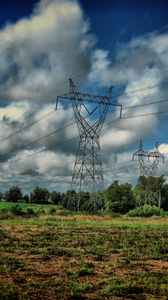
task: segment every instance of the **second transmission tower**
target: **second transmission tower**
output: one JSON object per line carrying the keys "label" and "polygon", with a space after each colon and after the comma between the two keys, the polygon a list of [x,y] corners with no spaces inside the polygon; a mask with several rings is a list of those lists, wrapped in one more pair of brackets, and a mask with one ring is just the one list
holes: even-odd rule
{"label": "second transmission tower", "polygon": [[144,151],[143,146],[142,140],[140,140],[140,143],[138,151],[136,151],[133,155],[133,159],[134,161],[135,157],[138,157],[140,174],[141,178],[144,188],[143,192],[144,194],[145,204],[147,201],[150,202],[150,178],[154,177],[156,176],[159,162],[161,159],[164,163],[164,156],[159,151],[158,142],[156,142],[156,145],[154,151]]}

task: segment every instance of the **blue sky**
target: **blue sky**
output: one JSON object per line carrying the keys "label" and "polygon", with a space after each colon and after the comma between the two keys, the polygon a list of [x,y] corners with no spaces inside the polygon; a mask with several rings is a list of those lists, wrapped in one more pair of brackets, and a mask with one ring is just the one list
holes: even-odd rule
{"label": "blue sky", "polygon": [[[119,43],[124,43],[129,41],[134,36],[160,29],[167,25],[168,12],[168,3],[166,0],[156,1],[151,1],[117,0],[103,0],[105,1],[98,0],[96,1],[80,0],[81,5],[85,13],[86,18],[89,18],[91,25],[91,31],[96,34],[100,46],[106,49],[113,48]],[[23,1],[19,0],[7,0],[5,1],[1,0],[0,21],[0,26],[4,26],[9,22],[13,23],[24,17],[30,16],[35,6],[40,1],[36,0]]]}
{"label": "blue sky", "polygon": [[168,1],[142,1],[118,0],[93,1],[81,0],[81,3],[85,11],[91,22],[91,26],[94,33],[95,32],[98,38],[98,42],[100,46],[106,49],[111,49],[116,48],[119,43],[123,44],[129,41],[132,37],[156,30],[157,30],[167,25],[168,11]]}
{"label": "blue sky", "polygon": [[[1,131],[0,135],[1,145],[1,174],[3,186],[20,182],[27,192],[32,185],[47,185],[50,181],[50,189],[55,189],[60,178],[57,171],[59,170],[67,188],[66,182],[70,179],[75,158],[77,144],[69,142],[65,145],[61,143],[78,134],[76,126],[62,130],[62,133],[55,135],[31,145],[36,139],[45,136],[54,130],[62,128],[66,123],[74,121],[72,108],[66,109],[60,105],[60,113],[55,117],[47,118],[26,130],[15,135],[18,130],[51,110],[55,103],[56,96],[68,91],[68,78],[72,76],[79,87],[95,93],[104,93],[109,85],[115,85],[113,92],[113,99],[123,105],[123,118],[120,122],[108,123],[117,116],[117,111],[109,115],[101,135],[102,155],[104,170],[112,170],[110,174],[105,172],[106,185],[116,178],[120,181],[127,180],[135,184],[135,171],[138,177],[137,165],[130,163],[133,151],[137,150],[139,138],[143,139],[147,149],[152,150],[157,139],[161,145],[161,150],[166,154],[168,153],[167,130],[167,114],[151,114],[168,110],[167,98],[168,40],[168,1],[99,1],[87,0],[73,1],[69,0],[13,1],[1,1],[0,18],[0,113]],[[40,155],[36,155],[22,160],[22,157],[32,155],[37,151],[46,150]],[[62,144],[56,149],[51,151],[47,149],[55,143]],[[167,167],[166,162],[160,171],[167,176]],[[20,159],[17,163],[9,164],[9,161]],[[161,101],[160,103],[148,105],[148,103]],[[146,113],[144,117],[135,117]],[[135,108],[125,109],[130,106]]]}

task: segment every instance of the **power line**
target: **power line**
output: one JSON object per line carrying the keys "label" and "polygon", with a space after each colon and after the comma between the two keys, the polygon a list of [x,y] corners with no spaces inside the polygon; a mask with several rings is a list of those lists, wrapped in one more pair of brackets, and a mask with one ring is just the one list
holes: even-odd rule
{"label": "power line", "polygon": [[129,116],[121,118],[121,120],[124,119],[128,119],[132,118],[143,117],[151,115],[155,115],[168,113],[168,109],[167,111],[162,111],[150,113],[137,115],[131,116]]}
{"label": "power line", "polygon": [[[78,136],[75,136],[75,137],[68,139],[61,143],[59,143],[45,149],[40,150],[32,154],[27,155],[12,161],[8,162],[1,163],[1,165],[4,164],[9,164],[19,161],[23,159],[25,159],[29,157],[31,157],[38,154],[39,153],[41,153],[49,150],[52,149],[56,148],[62,145],[78,138]],[[142,117],[151,115],[155,114],[159,114],[159,112],[156,112],[158,113],[153,113],[145,114],[134,116],[130,116],[122,118],[118,118],[111,121],[107,123],[106,124],[106,125],[116,122],[120,120],[120,121],[124,119],[131,118]],[[165,112],[160,112],[161,113],[168,113],[168,111],[163,111]]]}
{"label": "power line", "polygon": [[[126,107],[123,107],[122,105],[122,111],[130,109],[132,109],[145,106],[158,104],[161,103],[167,103],[168,101],[168,100],[158,100],[160,101],[155,100],[157,101],[147,103],[139,104]],[[120,109],[117,108],[113,110],[109,110],[109,112],[112,112]]]}
{"label": "power line", "polygon": [[[0,142],[2,142],[17,134],[40,121],[45,118],[49,116],[51,114],[55,112],[55,110],[52,111],[44,115],[40,118],[28,124],[20,129],[14,133],[0,140]],[[29,143],[24,144],[22,147],[22,148],[28,146],[35,143],[36,142],[48,137],[54,134],[55,133],[60,131],[76,123],[74,122],[72,122],[65,125],[65,126],[54,131]],[[128,116],[116,119],[109,122],[105,125],[124,119],[135,118],[139,117],[143,117],[151,115],[162,114],[167,113],[168,111],[162,111],[160,112],[155,112],[151,113],[143,114],[132,116]],[[141,104],[123,108],[123,110],[139,107],[143,106],[150,105],[158,103],[168,102],[168,100],[160,100],[162,101],[158,101],[147,103]],[[7,155],[21,149],[21,148],[18,148],[5,154],[4,152],[4,155]]]}
{"label": "power line", "polygon": [[135,105],[123,108],[123,110],[125,110],[135,108],[141,107],[145,106],[158,104],[161,103],[167,103],[168,101],[168,100],[159,100],[161,101],[157,101],[141,104]]}
{"label": "power line", "polygon": [[0,163],[0,165],[10,164],[20,161],[20,160],[28,158],[43,152],[47,151],[51,149],[57,148],[57,147],[61,146],[66,143],[76,139],[79,137],[77,136],[74,137],[69,139],[61,143],[59,143],[45,149],[42,149],[36,152],[22,157],[14,160],[12,161],[11,161]]}
{"label": "power line", "polygon": [[108,122],[107,124],[106,122],[106,125],[116,122],[127,119],[142,117],[148,116],[151,115],[165,114],[168,113],[168,110],[163,111],[155,112],[143,114],[131,116],[121,117],[121,118],[119,117],[113,120]]}
{"label": "power line", "polygon": [[[0,153],[0,155],[8,155],[17,151],[21,150],[25,147],[27,147],[33,144],[34,144],[39,141],[49,137],[54,134],[63,130],[63,129],[67,129],[66,128],[76,124],[76,122],[74,121],[72,122],[70,122],[66,124],[66,125],[51,132],[50,133],[43,136],[39,138],[34,140],[31,142],[25,144],[20,147],[17,148],[11,151],[4,153]],[[86,117],[89,115],[87,114],[85,117]]]}
{"label": "power line", "polygon": [[[55,112],[55,108],[54,110],[48,113],[43,115],[38,119],[30,123],[29,123],[21,128],[15,132],[7,136],[0,140],[0,142],[2,142],[14,136],[24,130],[36,124],[47,117]],[[147,103],[135,105],[133,106],[123,107],[122,110],[125,110],[135,108],[151,105],[153,105],[161,103],[167,103],[168,101],[168,100],[160,100],[162,101],[158,101]],[[64,110],[64,108],[59,108],[56,110]],[[71,123],[70,123],[69,126],[73,124]],[[33,143],[36,141],[31,142]],[[72,123],[75,124],[75,122]],[[52,134],[55,132],[51,133]],[[28,145],[27,143],[26,146]],[[126,118],[125,116],[124,118]],[[63,128],[64,130],[64,127]],[[45,136],[44,137],[45,139]]]}
{"label": "power line", "polygon": [[0,142],[2,142],[14,136],[24,130],[30,127],[39,122],[45,118],[47,118],[47,117],[55,112],[55,109],[50,112],[44,115],[40,118],[30,123],[29,123],[13,133],[7,136],[0,140]]}
{"label": "power line", "polygon": [[8,152],[4,153],[0,153],[0,155],[6,155],[6,156],[17,151],[22,150],[22,149],[31,145],[35,144],[35,143],[40,141],[51,136],[56,133],[57,133],[70,126],[75,124],[75,122],[70,122],[72,123],[67,123],[66,125],[62,127],[57,129],[57,130],[52,131],[52,132],[41,137],[32,141],[32,142],[24,144],[20,147]]}
{"label": "power line", "polygon": [[161,85],[161,83],[157,83],[157,84],[150,85],[145,87],[133,90],[127,91],[129,92],[124,92],[121,96],[129,95],[130,94],[137,93],[144,90],[151,89],[152,89]]}
{"label": "power line", "polygon": [[[38,119],[30,123],[29,123],[21,128],[15,132],[7,136],[0,140],[0,142],[2,142],[14,136],[24,130],[34,125],[42,120],[46,118],[51,114],[54,113],[55,110],[52,111],[42,116]],[[160,102],[161,103],[166,102],[164,103],[168,102],[168,100],[165,100],[161,101],[151,102],[148,104],[149,103],[141,104],[124,108],[122,109],[124,110],[139,107],[149,105],[156,104]],[[161,84],[156,84],[154,85],[145,87],[137,90],[133,90],[127,93],[124,93],[120,96],[126,95],[131,93],[135,93],[146,89],[153,88],[160,85]],[[56,110],[61,110],[65,108],[60,108]],[[42,93],[41,95],[38,97],[41,97]]]}

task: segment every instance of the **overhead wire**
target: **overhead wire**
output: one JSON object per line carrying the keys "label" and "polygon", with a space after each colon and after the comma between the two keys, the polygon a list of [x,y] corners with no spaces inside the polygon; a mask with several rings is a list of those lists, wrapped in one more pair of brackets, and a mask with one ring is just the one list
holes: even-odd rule
{"label": "overhead wire", "polygon": [[[9,162],[5,162],[1,163],[1,165],[4,164],[13,163],[29,157],[31,157],[38,154],[39,153],[41,153],[49,150],[60,146],[70,141],[78,138],[78,136],[74,136],[76,137],[73,137],[64,141],[64,142],[56,144],[50,147],[43,149],[40,150],[36,152],[22,157],[15,160]],[[131,116],[125,117],[124,118],[124,119],[138,117],[143,117],[148,115],[148,116],[153,114],[154,113],[150,113],[148,114],[143,114],[135,116]],[[116,122],[121,121],[123,118],[118,118],[116,119],[115,119],[107,123],[106,125]],[[164,113],[168,113],[168,111],[163,111],[165,112],[161,112]],[[156,113],[154,114],[156,114],[160,113],[158,112]]]}
{"label": "overhead wire", "polygon": [[[50,115],[55,112],[55,108],[54,110],[42,116],[38,119],[24,126],[15,132],[11,134],[0,140],[0,142],[2,142],[10,138],[24,130],[31,126],[39,122]],[[119,120],[133,118],[147,116],[155,114],[158,114],[167,113],[168,111],[164,111],[162,112],[156,112],[144,114],[131,116],[128,116],[116,119],[109,122],[107,123],[109,124],[115,122]],[[62,130],[67,127],[73,125],[71,124],[75,124],[75,122],[68,124],[61,129],[61,128],[37,139],[29,143],[24,144],[23,147],[25,147],[43,139],[44,138],[46,138],[59,131]],[[123,107],[123,110],[125,110],[138,107],[142,107],[148,105],[156,104],[166,102],[168,102],[168,100],[160,100],[162,101],[157,101],[148,103],[140,104],[128,107]],[[21,149],[19,148],[17,148],[7,153],[6,155]],[[138,91],[142,90],[140,89],[138,90]],[[136,91],[133,92],[137,92],[137,91],[136,89]],[[63,109],[65,108],[60,108]]]}
{"label": "overhead wire", "polygon": [[19,161],[33,156],[46,151],[59,147],[63,145],[68,142],[69,142],[78,138],[78,136],[74,136],[76,137],[73,137],[60,143],[56,144],[44,149],[40,149],[40,150],[31,154],[27,155],[24,156],[11,161],[5,162],[0,163],[0,165],[11,164]]}
{"label": "overhead wire", "polygon": [[36,143],[53,135],[54,134],[59,132],[66,128],[71,126],[75,124],[75,122],[70,122],[72,123],[67,123],[66,125],[51,132],[50,133],[43,136],[28,143],[24,144],[20,147],[14,149],[8,152],[0,153],[0,155],[4,155],[6,156],[17,151],[22,150],[23,150],[23,148],[27,147]]}
{"label": "overhead wire", "polygon": [[[14,136],[24,130],[34,125],[42,120],[46,118],[53,113],[54,113],[55,109],[54,110],[48,113],[43,115],[38,119],[27,124],[15,132],[1,139],[0,142],[2,142]],[[136,93],[146,89],[153,88],[160,85],[161,84],[154,84],[156,85],[148,86],[147,86],[143,88],[137,90],[133,90],[126,93],[124,93],[120,96],[126,95],[132,93]],[[141,104],[124,108],[122,109],[124,110],[139,107],[147,105],[156,104],[154,103],[159,103],[159,101],[154,102]],[[35,98],[41,97],[41,96],[45,94],[43,92],[42,94]],[[168,102],[167,100],[163,100],[162,102]],[[58,108],[58,110],[61,110],[65,108],[63,108]],[[73,78],[75,78],[74,76]]]}
{"label": "overhead wire", "polygon": [[[54,134],[55,133],[60,131],[70,126],[75,124],[75,122],[72,122],[65,125],[65,126],[54,131],[33,141],[29,143],[24,144],[22,147],[22,148],[30,145],[35,143],[36,142],[48,137]],[[153,114],[166,113],[168,112],[168,111],[165,111],[161,112],[152,113],[137,115],[133,116],[129,116],[121,118],[118,118],[111,121],[106,124],[107,125],[113,123],[111,122],[116,122],[123,119],[133,118],[140,117],[148,116]],[[15,149],[7,153],[6,154],[7,155],[14,152],[18,150],[21,150],[21,148],[17,149]],[[78,137],[77,135],[76,139]],[[3,154],[4,156],[5,154],[5,153]]]}
{"label": "overhead wire", "polygon": [[[20,129],[16,132],[15,133],[8,136],[1,140],[0,141],[1,143],[4,139],[5,140],[12,137],[12,136],[17,134],[40,121],[47,116],[45,116],[41,118],[40,119],[35,121],[28,125],[23,127],[24,128]],[[165,112],[160,112],[144,114],[132,116],[129,116],[121,118],[121,120],[124,119],[140,117],[143,117],[155,114],[158,114],[167,113],[168,111],[163,111]],[[128,94],[139,92],[140,90],[149,89],[153,88],[160,85],[160,83],[156,84],[151,86],[145,87],[141,89],[130,91],[122,94],[122,96]],[[25,147],[43,139],[44,138],[46,138],[57,132],[57,130],[56,130],[36,140],[31,142],[32,143],[28,143],[24,145],[22,146]],[[124,110],[133,108],[143,106],[157,103],[161,102],[167,102],[167,100],[165,101],[166,100],[162,101],[158,101],[154,103],[144,104],[145,105],[140,105],[124,108],[122,109]],[[67,126],[66,127],[73,125],[72,124]],[[50,113],[46,115],[49,115],[53,112]],[[41,95],[38,96],[41,97]],[[17,151],[17,150],[18,149],[14,150]],[[40,150],[39,154],[41,152]],[[73,79],[75,78],[74,76]],[[72,123],[74,124],[75,122]],[[47,148],[46,150],[48,150]],[[36,152],[35,154],[37,154]],[[50,148],[51,150],[51,147]]]}
{"label": "overhead wire", "polygon": [[[0,142],[2,142],[14,136],[24,130],[36,124],[49,116],[55,112],[55,109],[43,115],[38,119],[35,119],[37,120],[31,122],[20,128],[20,129],[13,133],[1,139]],[[147,103],[141,104],[125,107],[122,108],[122,110],[125,110],[135,108],[151,105],[159,104],[160,103],[164,103],[168,102],[168,100],[160,100],[162,101],[158,101]],[[64,108],[59,108],[56,110],[64,110]]]}
{"label": "overhead wire", "polygon": [[26,129],[34,125],[35,124],[36,124],[42,120],[46,118],[50,115],[54,113],[55,111],[55,109],[51,111],[44,115],[38,119],[34,121],[31,121],[33,122],[27,124],[19,129],[13,133],[1,139],[0,142],[6,141],[8,139],[16,135]]}

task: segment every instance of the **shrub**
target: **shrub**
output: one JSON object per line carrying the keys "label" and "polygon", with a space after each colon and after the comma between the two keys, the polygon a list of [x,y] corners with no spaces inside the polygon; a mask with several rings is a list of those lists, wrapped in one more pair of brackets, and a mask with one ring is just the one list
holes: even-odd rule
{"label": "shrub", "polygon": [[139,207],[135,209],[131,210],[127,213],[127,216],[132,217],[146,217],[155,216],[153,215],[158,216],[164,216],[168,214],[161,208],[161,209],[153,205],[150,205],[146,204],[144,205]]}
{"label": "shrub", "polygon": [[49,211],[49,214],[53,214],[56,213],[56,209],[55,208],[51,208]]}
{"label": "shrub", "polygon": [[94,274],[94,272],[93,268],[83,267],[81,268],[77,271],[77,275],[80,277]]}
{"label": "shrub", "polygon": [[59,209],[58,211],[57,209],[57,215],[64,216],[68,215],[71,213],[68,211],[63,209]]}
{"label": "shrub", "polygon": [[13,214],[12,216],[11,212],[4,212],[0,213],[0,220],[11,219],[13,218]]}
{"label": "shrub", "polygon": [[29,207],[28,207],[26,211],[26,215],[30,216],[35,215],[35,212],[33,208]]}
{"label": "shrub", "polygon": [[25,213],[21,210],[23,209],[17,205],[16,205],[12,207],[11,206],[11,210],[12,214],[19,216],[21,216]]}

